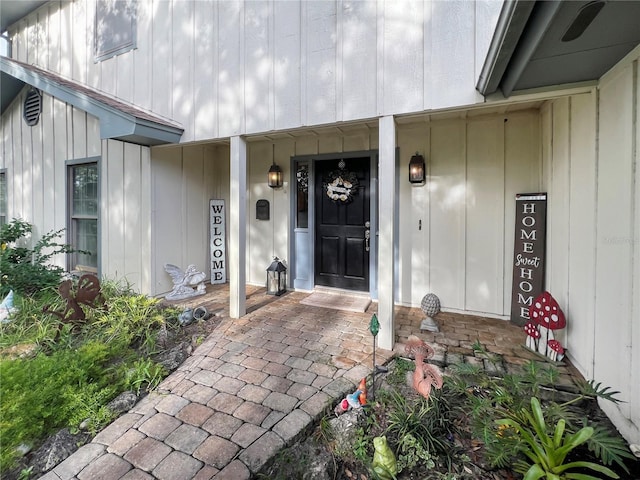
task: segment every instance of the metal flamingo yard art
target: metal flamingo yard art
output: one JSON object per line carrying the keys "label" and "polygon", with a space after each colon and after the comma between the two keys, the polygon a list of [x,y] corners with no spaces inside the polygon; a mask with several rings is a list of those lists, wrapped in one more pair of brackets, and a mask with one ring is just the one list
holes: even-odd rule
{"label": "metal flamingo yard art", "polygon": [[432,387],[438,389],[442,388],[443,383],[443,379],[439,369],[435,366],[424,362],[424,360],[432,357],[435,353],[432,347],[431,347],[415,335],[410,335],[405,348],[406,353],[414,356],[416,368],[413,375],[413,387],[419,394],[428,399],[430,395]]}

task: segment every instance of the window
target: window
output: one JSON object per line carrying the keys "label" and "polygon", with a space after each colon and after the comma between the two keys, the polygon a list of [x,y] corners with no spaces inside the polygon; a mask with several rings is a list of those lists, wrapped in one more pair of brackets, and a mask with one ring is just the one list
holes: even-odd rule
{"label": "window", "polygon": [[305,163],[298,163],[296,167],[297,194],[296,199],[296,228],[308,228],[308,214],[309,166]]}
{"label": "window", "polygon": [[96,6],[95,29],[95,61],[98,62],[126,52],[136,48],[136,30],[137,0],[98,0]]}
{"label": "window", "polygon": [[1,169],[0,174],[0,228],[7,223],[7,205],[8,201],[7,182],[6,171]]}
{"label": "window", "polygon": [[98,189],[99,183],[98,162],[72,163],[68,168],[68,192],[69,196],[68,221],[68,243],[72,245],[74,249],[83,251],[70,254],[68,266],[69,270],[79,270],[97,273],[98,261],[98,215],[99,207]]}

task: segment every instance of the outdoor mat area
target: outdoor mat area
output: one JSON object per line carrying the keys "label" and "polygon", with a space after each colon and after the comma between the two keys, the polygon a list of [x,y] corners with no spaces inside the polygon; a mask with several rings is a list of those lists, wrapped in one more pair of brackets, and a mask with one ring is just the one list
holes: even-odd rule
{"label": "outdoor mat area", "polygon": [[368,296],[360,295],[354,295],[338,292],[334,293],[320,292],[316,291],[300,301],[301,304],[338,310],[354,312],[365,312],[372,301]]}

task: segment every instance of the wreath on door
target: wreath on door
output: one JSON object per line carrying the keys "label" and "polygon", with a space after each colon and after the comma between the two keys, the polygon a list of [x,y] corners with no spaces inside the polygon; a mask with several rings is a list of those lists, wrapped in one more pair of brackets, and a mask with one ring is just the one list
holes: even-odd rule
{"label": "wreath on door", "polygon": [[342,204],[346,204],[351,202],[358,191],[358,184],[359,186],[357,175],[344,169],[340,169],[332,171],[326,176],[324,184],[327,196],[336,203]]}

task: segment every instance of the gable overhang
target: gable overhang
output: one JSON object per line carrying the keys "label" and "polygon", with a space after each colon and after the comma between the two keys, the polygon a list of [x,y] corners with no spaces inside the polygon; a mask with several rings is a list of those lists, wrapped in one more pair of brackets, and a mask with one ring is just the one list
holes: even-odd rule
{"label": "gable overhang", "polygon": [[0,70],[2,74],[3,90],[5,85],[4,81],[9,80],[15,85],[29,85],[60,100],[84,111],[98,118],[100,125],[100,135],[102,139],[113,139],[143,145],[150,146],[179,143],[184,130],[180,125],[153,115],[121,100],[109,97],[102,93],[58,76],[41,68],[24,64],[15,60],[0,56]]}
{"label": "gable overhang", "polygon": [[500,92],[505,98],[515,94],[536,89],[596,82],[628,53],[640,43],[640,29],[637,22],[640,17],[640,1],[608,1],[604,0],[552,1],[506,0],[503,5],[487,55],[475,88],[485,96]]}

